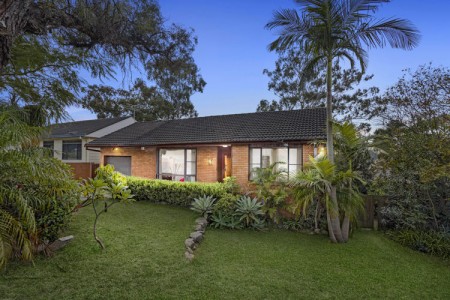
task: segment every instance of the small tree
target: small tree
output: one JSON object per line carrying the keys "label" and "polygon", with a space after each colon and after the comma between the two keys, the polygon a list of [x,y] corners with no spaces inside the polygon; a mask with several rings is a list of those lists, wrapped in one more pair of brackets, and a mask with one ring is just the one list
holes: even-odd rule
{"label": "small tree", "polygon": [[86,180],[84,186],[83,193],[86,198],[86,202],[92,205],[95,216],[93,231],[94,238],[103,250],[105,247],[103,241],[97,236],[97,225],[100,215],[107,212],[112,205],[119,203],[129,203],[134,201],[131,192],[125,184],[123,178],[119,173],[115,171],[113,166],[107,165],[106,167],[100,168],[95,178]]}

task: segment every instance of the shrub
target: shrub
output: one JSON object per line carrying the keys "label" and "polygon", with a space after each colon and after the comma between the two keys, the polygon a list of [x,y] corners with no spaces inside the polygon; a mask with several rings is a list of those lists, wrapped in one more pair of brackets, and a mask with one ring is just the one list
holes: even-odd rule
{"label": "shrub", "polygon": [[214,204],[216,200],[216,199],[211,196],[202,195],[204,196],[197,198],[195,198],[191,205],[191,210],[201,214],[203,217],[208,218],[211,213],[213,212]]}
{"label": "shrub", "polygon": [[231,194],[236,195],[240,193],[241,191],[241,187],[237,182],[237,181],[236,177],[232,176],[224,178],[223,183],[224,186],[227,192]]}
{"label": "shrub", "polygon": [[264,220],[263,222],[264,213],[262,210],[263,204],[259,202],[256,197],[252,199],[247,196],[242,196],[237,202],[236,207],[236,211],[235,215],[239,218],[240,221],[243,221],[245,226],[247,227],[262,228]]}
{"label": "shrub", "polygon": [[96,178],[104,181],[107,185],[116,184],[114,185],[121,184],[126,185],[127,183],[127,177],[119,172],[115,171],[115,169],[113,165],[106,165],[98,168],[95,172],[96,174]]}
{"label": "shrub", "polygon": [[237,195],[229,194],[225,194],[217,201],[215,206],[214,208],[214,212],[221,213],[225,215],[231,215],[235,212],[236,206],[237,200],[238,202],[239,196]]}
{"label": "shrub", "polygon": [[217,228],[221,228],[221,229],[225,228],[232,229],[242,229],[243,227],[243,222],[237,216],[224,214],[223,213],[219,211],[219,212],[213,214],[211,220],[211,226]]}
{"label": "shrub", "polygon": [[132,177],[127,177],[127,183],[132,193],[137,201],[149,201],[157,203],[165,203],[187,207],[191,205],[192,201],[196,198],[200,198],[204,195],[208,195],[214,198],[219,199],[228,193],[227,192],[223,184],[219,183],[180,182],[163,180],[154,180]]}
{"label": "shrub", "polygon": [[389,231],[386,233],[388,237],[397,242],[414,250],[430,254],[431,255],[442,257],[447,259],[450,258],[450,234],[445,232],[427,231],[404,230],[402,231]]}

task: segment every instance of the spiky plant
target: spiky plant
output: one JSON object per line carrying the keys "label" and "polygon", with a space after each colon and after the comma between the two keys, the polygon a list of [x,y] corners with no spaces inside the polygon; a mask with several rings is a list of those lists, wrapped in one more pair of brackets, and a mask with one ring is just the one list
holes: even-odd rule
{"label": "spiky plant", "polygon": [[211,196],[203,195],[202,197],[196,198],[194,200],[191,205],[191,210],[201,214],[204,217],[208,219],[211,214],[213,211],[216,199]]}

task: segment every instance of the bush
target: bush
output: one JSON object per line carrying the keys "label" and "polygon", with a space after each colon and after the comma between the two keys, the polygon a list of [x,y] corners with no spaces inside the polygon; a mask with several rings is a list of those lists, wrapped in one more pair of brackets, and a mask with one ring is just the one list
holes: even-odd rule
{"label": "bush", "polygon": [[63,197],[63,199],[56,199],[54,198],[48,201],[47,205],[41,208],[36,209],[35,212],[36,223],[39,237],[41,241],[47,241],[52,242],[59,238],[61,232],[67,227],[70,222],[72,214],[71,215],[72,210],[79,201],[79,196],[78,192],[67,192]]}
{"label": "bush", "polygon": [[154,180],[132,177],[127,177],[127,183],[136,201],[149,201],[157,203],[165,203],[187,207],[189,207],[194,199],[202,197],[204,195],[208,195],[214,198],[219,199],[228,194],[223,184],[219,183],[180,182],[163,180]]}
{"label": "bush", "polygon": [[401,231],[390,231],[386,232],[387,236],[393,240],[414,250],[426,253],[432,255],[442,257],[447,259],[450,258],[450,234],[448,233],[432,231],[424,231],[405,230]]}
{"label": "bush", "polygon": [[227,192],[232,194],[235,195],[239,194],[241,191],[241,187],[237,182],[237,181],[236,177],[232,176],[224,178],[223,183]]}
{"label": "bush", "polygon": [[208,219],[210,214],[213,212],[214,206],[216,199],[210,196],[208,196],[204,195],[204,196],[197,198],[195,198],[191,205],[191,209],[207,219]]}
{"label": "bush", "polygon": [[214,208],[214,212],[221,213],[224,215],[232,215],[235,211],[237,202],[240,197],[237,195],[229,194],[225,194],[217,201],[215,206]]}

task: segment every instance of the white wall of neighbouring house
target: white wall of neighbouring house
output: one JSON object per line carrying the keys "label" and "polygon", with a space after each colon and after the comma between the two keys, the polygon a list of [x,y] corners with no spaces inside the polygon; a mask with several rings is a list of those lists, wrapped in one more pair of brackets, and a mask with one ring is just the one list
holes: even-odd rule
{"label": "white wall of neighbouring house", "polygon": [[129,118],[123,120],[106,127],[94,132],[88,134],[87,136],[94,138],[99,138],[123,128],[128,126],[136,122],[136,121],[133,117],[129,117]]}

